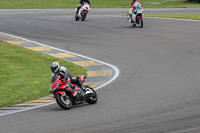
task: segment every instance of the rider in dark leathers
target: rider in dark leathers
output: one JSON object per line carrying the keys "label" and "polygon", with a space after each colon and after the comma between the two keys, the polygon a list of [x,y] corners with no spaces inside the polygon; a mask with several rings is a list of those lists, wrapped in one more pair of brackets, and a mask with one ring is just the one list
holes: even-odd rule
{"label": "rider in dark leathers", "polygon": [[[82,90],[84,90],[83,84],[82,84],[80,80],[78,80],[78,77],[76,77],[72,76],[68,70],[66,70],[68,69],[62,66],[60,66],[58,62],[52,62],[50,65],[50,66],[52,73],[52,77],[56,74],[60,75],[61,76],[61,80],[65,80],[69,78],[71,79],[71,83],[78,85],[80,87],[81,87]],[[72,88],[74,87],[72,86],[71,86]],[[74,91],[70,92],[73,93],[73,92]]]}
{"label": "rider in dark leathers", "polygon": [[89,0],[80,0],[80,2],[78,3],[83,4],[83,2],[87,2],[90,6],[91,5]]}

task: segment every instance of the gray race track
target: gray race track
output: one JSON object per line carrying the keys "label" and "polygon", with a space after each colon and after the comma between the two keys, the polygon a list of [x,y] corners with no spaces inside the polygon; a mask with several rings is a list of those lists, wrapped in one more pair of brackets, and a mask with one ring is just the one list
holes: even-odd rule
{"label": "gray race track", "polygon": [[[78,22],[74,21],[74,12],[72,9],[66,10],[62,10],[0,10],[0,31],[29,39],[41,43],[77,53],[103,61],[114,65],[119,68],[120,74],[118,78],[110,84],[98,90],[99,100],[97,104],[93,105],[85,105],[79,106],[67,111],[63,110],[56,104],[51,105],[31,110],[0,117],[0,133],[76,133],[78,132],[83,133],[154,133],[196,133],[200,132],[200,37],[200,22],[195,22],[144,18],[144,28],[131,28],[125,17],[120,17],[119,15],[128,13],[126,9],[95,9],[90,12],[85,22]],[[200,9],[193,8],[191,12],[200,12]],[[175,11],[166,10],[167,13]],[[153,11],[147,9],[147,13]],[[154,11],[156,13],[161,11]]]}

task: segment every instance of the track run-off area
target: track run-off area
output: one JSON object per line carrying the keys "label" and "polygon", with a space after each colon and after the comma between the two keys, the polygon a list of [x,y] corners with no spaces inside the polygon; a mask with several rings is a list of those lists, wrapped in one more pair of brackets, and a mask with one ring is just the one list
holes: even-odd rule
{"label": "track run-off area", "polygon": [[[98,89],[99,100],[97,104],[91,105],[86,104],[74,107],[70,110],[62,110],[57,104],[53,104],[46,106],[3,116],[0,116],[0,132],[5,133],[53,133],[57,132],[62,133],[90,133],[94,132],[99,133],[189,133],[195,133],[200,132],[200,47],[200,21],[193,21],[169,19],[144,18],[144,28],[131,27],[127,20],[127,17],[122,17],[122,14],[127,14],[129,9],[92,9],[84,22],[74,20],[75,13],[74,9],[40,9],[14,10],[0,10],[0,32],[6,33],[63,50],[90,57],[99,61],[105,62],[117,67],[120,72],[118,77],[109,84]],[[186,9],[145,9],[145,13],[200,13],[200,8],[188,8]]]}

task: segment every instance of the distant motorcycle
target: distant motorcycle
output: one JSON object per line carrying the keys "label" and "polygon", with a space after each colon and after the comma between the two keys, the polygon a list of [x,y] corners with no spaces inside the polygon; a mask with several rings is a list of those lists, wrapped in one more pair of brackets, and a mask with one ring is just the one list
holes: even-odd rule
{"label": "distant motorcycle", "polygon": [[133,9],[133,13],[137,16],[136,17],[134,21],[132,17],[131,18],[131,22],[130,20],[131,26],[135,27],[137,24],[141,29],[143,26],[143,9],[140,7],[134,7]]}
{"label": "distant motorcycle", "polygon": [[77,7],[75,11],[76,11],[75,18],[75,19],[77,22],[80,18],[83,22],[85,20],[88,13],[90,9],[91,9],[89,4],[85,2],[84,1],[83,5],[79,10],[81,13],[81,17],[78,16],[77,11]]}
{"label": "distant motorcycle", "polygon": [[[85,89],[84,90],[80,87],[74,84],[72,84],[70,78],[69,78],[65,80],[60,80],[61,78],[61,76],[57,75],[53,75],[52,78],[50,89],[50,93],[53,93],[54,97],[55,98],[58,105],[62,108],[66,110],[71,109],[73,104],[74,105],[80,104],[86,102],[90,104],[94,104],[97,102],[98,98],[98,96],[94,89],[88,86],[83,85]],[[82,75],[78,77],[78,81],[79,80],[82,82],[80,83],[84,83],[85,79],[83,75]]]}

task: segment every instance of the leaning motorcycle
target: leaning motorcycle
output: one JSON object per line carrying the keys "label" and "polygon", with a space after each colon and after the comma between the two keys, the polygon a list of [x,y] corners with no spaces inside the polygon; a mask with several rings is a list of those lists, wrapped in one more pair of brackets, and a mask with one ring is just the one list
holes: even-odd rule
{"label": "leaning motorcycle", "polygon": [[133,12],[136,16],[134,21],[132,17],[131,18],[131,22],[130,20],[131,26],[135,27],[137,24],[141,29],[143,26],[143,11],[142,7],[135,7],[133,8]]}
{"label": "leaning motorcycle", "polygon": [[77,7],[75,10],[76,12],[75,16],[75,20],[78,21],[80,18],[83,22],[85,20],[88,13],[90,9],[91,9],[89,4],[85,2],[84,2],[82,6],[79,10],[81,13],[81,17],[79,17],[77,13],[78,13],[77,11]]}
{"label": "leaning motorcycle", "polygon": [[[84,90],[79,86],[71,83],[71,79],[69,78],[65,80],[61,80],[61,76],[57,75],[52,76],[52,79],[50,89],[50,93],[53,93],[54,97],[55,98],[58,105],[62,108],[66,110],[71,109],[73,105],[81,104],[86,102],[89,104],[94,104],[97,102],[98,98],[98,96],[94,89],[86,85],[83,85],[84,89]],[[79,80],[82,82],[80,83],[84,83],[85,79],[83,75],[82,75],[78,77],[78,81]]]}

